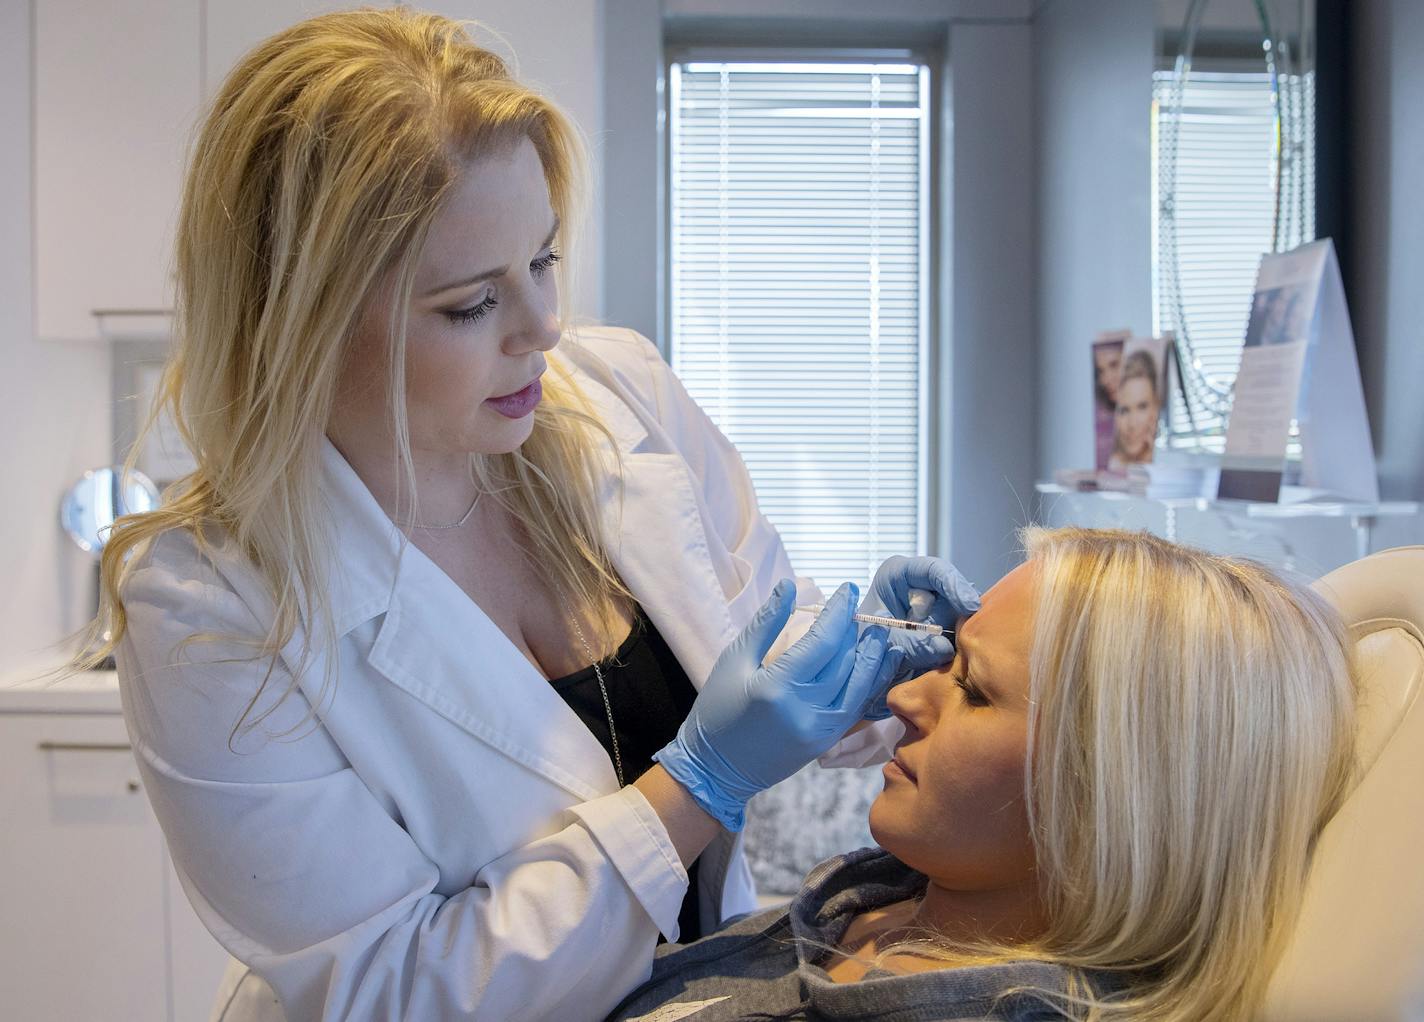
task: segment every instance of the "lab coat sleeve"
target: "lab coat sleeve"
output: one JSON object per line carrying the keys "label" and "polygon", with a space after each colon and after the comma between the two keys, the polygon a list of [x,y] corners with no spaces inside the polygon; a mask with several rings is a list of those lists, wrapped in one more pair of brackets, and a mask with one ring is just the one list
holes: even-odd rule
{"label": "lab coat sleeve", "polygon": [[[813,579],[795,575],[779,533],[760,510],[752,481],[739,452],[697,404],[651,342],[635,334],[646,362],[661,425],[672,435],[701,488],[713,524],[727,549],[746,566],[756,591],[755,606],[765,601],[780,578],[791,577],[797,582],[797,604],[817,604],[826,598]],[[893,718],[869,725],[848,736],[817,761],[822,767],[858,767],[887,762],[904,729]],[[768,660],[778,657],[808,629],[815,616],[796,611],[768,653]]]}
{"label": "lab coat sleeve", "polygon": [[[253,634],[258,621],[234,592],[144,567],[125,586],[129,628],[118,652],[123,698],[137,761],[184,886],[205,925],[225,947],[271,985],[290,1019],[600,1019],[650,972],[657,930],[673,933],[687,879],[659,819],[633,787],[574,807],[549,835],[475,868],[473,885],[446,896],[436,892],[440,871],[356,773],[317,720],[277,741],[232,732],[232,725],[268,668],[229,643],[205,644],[174,654],[182,639],[195,632]],[[268,733],[300,724],[310,706],[297,690],[263,724]],[[269,691],[282,693],[292,681],[279,662],[268,679]]]}

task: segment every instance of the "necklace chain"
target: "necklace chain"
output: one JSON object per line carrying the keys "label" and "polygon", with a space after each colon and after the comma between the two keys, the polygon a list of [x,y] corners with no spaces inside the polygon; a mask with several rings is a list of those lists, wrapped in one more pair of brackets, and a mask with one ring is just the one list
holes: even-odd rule
{"label": "necklace chain", "polygon": [[599,662],[585,636],[576,616],[570,615],[576,635],[586,654],[592,663],[607,717],[616,775],[620,789],[626,785],[611,704],[606,684]]}
{"label": "necklace chain", "polygon": [[439,525],[422,525],[409,520],[396,523],[401,526],[428,531],[446,530],[457,528],[466,524],[473,514],[485,491],[481,490],[477,492],[473,501],[462,517],[457,521],[449,524]]}
{"label": "necklace chain", "polygon": [[[576,615],[570,614],[576,636],[591,662],[599,688],[608,723],[616,777],[620,788],[626,785],[616,731],[616,727],[606,683],[600,664],[585,636]],[[474,512],[484,492],[482,489],[476,495],[468,509],[458,521],[443,525],[420,525],[409,521],[398,524],[423,530],[445,530],[457,528],[466,524]]]}

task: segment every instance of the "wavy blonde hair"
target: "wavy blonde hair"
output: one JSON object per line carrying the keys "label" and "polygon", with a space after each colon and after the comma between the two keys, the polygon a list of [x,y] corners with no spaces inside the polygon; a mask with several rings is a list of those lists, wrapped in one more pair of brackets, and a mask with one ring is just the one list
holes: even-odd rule
{"label": "wavy blonde hair", "polygon": [[[318,492],[321,441],[336,398],[339,371],[361,313],[384,293],[392,299],[388,349],[394,452],[402,471],[397,511],[407,522],[415,516],[415,489],[405,405],[405,314],[420,253],[432,223],[468,161],[531,141],[540,159],[566,253],[583,210],[588,159],[577,128],[554,104],[513,79],[503,59],[474,43],[461,22],[400,8],[339,12],[302,21],[258,45],[233,70],[205,114],[187,172],[177,229],[175,344],[148,427],[166,409],[196,458],[197,469],[169,488],[159,509],[119,520],[103,550],[101,609],[79,663],[87,667],[114,649],[126,630],[122,591],[126,569],[141,546],[172,529],[190,529],[205,552],[204,529],[216,525],[244,552],[266,581],[276,610],[267,635],[249,644],[272,661],[305,623],[306,665],[316,641],[336,639],[321,602],[332,556]],[[566,375],[552,362],[530,439],[514,454],[472,457],[471,475],[516,515],[527,535],[527,550],[579,615],[610,625],[626,595],[599,538],[597,432],[609,436]],[[280,700],[253,714],[261,688],[232,732],[259,724]],[[562,294],[573,292],[567,258],[558,264]]]}
{"label": "wavy blonde hair", "polygon": [[[1258,1016],[1275,966],[1292,934],[1317,838],[1347,795],[1353,774],[1356,685],[1350,638],[1336,611],[1318,594],[1250,561],[1208,554],[1139,532],[1034,528],[1023,533],[1036,585],[1025,793],[1047,931],[1029,944],[948,946],[929,937],[884,948],[877,961],[899,953],[939,958],[957,966],[1045,960],[1068,967],[1073,978],[1065,992],[1016,987],[1003,996],[1040,998],[1075,1020],[1150,1022],[1246,1022]],[[1123,981],[1112,990],[1091,982],[1086,970],[1106,970]]]}

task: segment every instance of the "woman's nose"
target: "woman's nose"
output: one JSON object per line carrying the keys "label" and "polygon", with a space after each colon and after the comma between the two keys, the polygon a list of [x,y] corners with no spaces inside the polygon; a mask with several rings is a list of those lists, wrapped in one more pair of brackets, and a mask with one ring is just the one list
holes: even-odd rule
{"label": "woman's nose", "polygon": [[544,300],[542,296],[534,294],[525,301],[521,316],[514,322],[502,345],[507,354],[524,354],[533,350],[548,351],[557,346],[560,338],[560,326],[556,307]]}
{"label": "woman's nose", "polygon": [[923,731],[924,718],[928,703],[925,697],[926,674],[917,678],[904,682],[891,688],[887,695],[887,708],[909,728],[914,728]]}

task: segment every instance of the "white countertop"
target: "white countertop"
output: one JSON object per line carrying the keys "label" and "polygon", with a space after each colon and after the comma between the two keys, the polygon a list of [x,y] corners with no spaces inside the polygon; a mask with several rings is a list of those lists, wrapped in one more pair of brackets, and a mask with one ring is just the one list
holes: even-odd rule
{"label": "white countertop", "polygon": [[0,713],[78,713],[119,714],[121,710],[116,672],[112,670],[97,670],[56,678],[42,676],[53,664],[33,663],[0,670]]}

